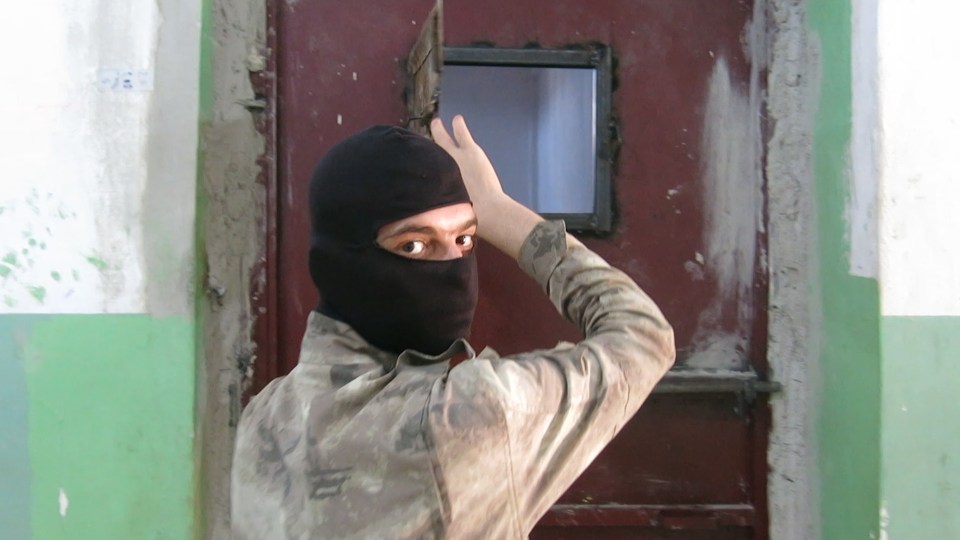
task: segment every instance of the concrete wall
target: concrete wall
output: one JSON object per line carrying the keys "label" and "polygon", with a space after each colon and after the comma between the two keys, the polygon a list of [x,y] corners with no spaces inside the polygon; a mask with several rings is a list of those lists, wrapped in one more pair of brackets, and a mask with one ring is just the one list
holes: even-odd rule
{"label": "concrete wall", "polygon": [[7,52],[5,84],[0,89],[0,256],[0,407],[0,537],[15,539],[191,538],[195,532],[195,382],[196,378],[195,243],[200,2],[164,0],[150,3],[86,1],[19,3],[0,41]]}
{"label": "concrete wall", "polygon": [[808,27],[806,3],[793,0],[772,0],[766,3],[767,71],[765,113],[768,141],[763,150],[767,192],[766,205],[767,255],[769,272],[768,351],[770,377],[783,385],[782,391],[771,396],[772,424],[768,453],[769,472],[768,481],[771,538],[779,540],[809,540],[819,535],[819,514],[816,410],[817,367],[820,359],[820,308],[818,250],[815,238],[816,224],[813,142],[814,118],[819,104],[820,42]]}
{"label": "concrete wall", "polygon": [[202,498],[198,507],[203,523],[202,538],[230,539],[229,479],[235,430],[241,409],[240,398],[258,355],[253,340],[255,315],[251,296],[266,296],[265,252],[267,197],[266,181],[272,162],[259,160],[265,151],[265,138],[259,133],[271,120],[269,111],[244,106],[257,98],[250,79],[266,69],[267,42],[266,27],[267,10],[264,0],[204,0],[204,30],[201,53],[200,175],[202,180],[198,190],[200,231],[199,246],[203,268],[203,299],[199,304],[203,357],[197,399],[200,445]]}

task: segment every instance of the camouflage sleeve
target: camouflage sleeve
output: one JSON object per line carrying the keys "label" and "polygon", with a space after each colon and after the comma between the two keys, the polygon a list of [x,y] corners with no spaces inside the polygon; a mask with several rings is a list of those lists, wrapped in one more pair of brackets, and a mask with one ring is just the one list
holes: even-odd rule
{"label": "camouflage sleeve", "polygon": [[449,518],[451,538],[523,538],[632,416],[674,361],[673,331],[654,303],[631,279],[565,233],[562,223],[545,222],[535,227],[522,246],[518,263],[542,286],[557,309],[582,329],[585,337],[580,343],[501,358],[484,355],[458,364],[434,387],[425,424],[435,457],[438,480]]}
{"label": "camouflage sleeve", "polygon": [[657,382],[673,364],[675,353],[672,329],[652,300],[627,276],[567,234],[561,222],[546,222],[534,228],[522,247],[519,265],[541,285],[558,311],[581,329],[585,337],[579,344],[505,358],[491,365],[502,394],[519,513],[531,528],[639,408]]}

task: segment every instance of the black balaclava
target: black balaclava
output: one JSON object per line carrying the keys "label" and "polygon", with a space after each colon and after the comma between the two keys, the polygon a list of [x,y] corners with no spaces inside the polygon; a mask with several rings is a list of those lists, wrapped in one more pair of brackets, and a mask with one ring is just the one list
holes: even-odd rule
{"label": "black balaclava", "polygon": [[309,262],[311,276],[321,295],[318,311],[348,324],[370,343],[384,350],[398,353],[408,348],[431,355],[442,353],[458,338],[467,337],[477,302],[477,271],[475,254],[471,253],[462,258],[445,261],[412,260],[392,253],[376,244],[377,233],[382,226],[432,209],[470,201],[457,164],[447,152],[430,140],[405,129],[389,126],[374,126],[351,136],[331,148],[316,166],[310,183],[309,202],[312,229]]}

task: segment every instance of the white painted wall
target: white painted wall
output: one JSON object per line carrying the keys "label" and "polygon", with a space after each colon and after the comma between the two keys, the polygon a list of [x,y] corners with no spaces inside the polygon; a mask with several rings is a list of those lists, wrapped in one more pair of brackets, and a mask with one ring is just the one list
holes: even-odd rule
{"label": "white painted wall", "polygon": [[[878,162],[880,171],[880,257],[881,309],[884,316],[960,315],[960,97],[960,33],[956,28],[960,15],[960,3],[939,0],[879,1],[878,32],[880,133]],[[855,94],[854,103],[861,97]]]}
{"label": "white painted wall", "polygon": [[850,250],[849,257],[849,271],[851,275],[876,279],[878,275],[879,256],[878,251],[879,164],[877,160],[879,140],[878,71],[877,0],[852,0],[852,91],[855,97],[852,101],[853,126],[850,152],[851,162],[849,193],[846,203],[846,218],[848,229]]}
{"label": "white painted wall", "polygon": [[[0,313],[107,313],[148,311],[148,253],[154,243],[172,243],[170,267],[183,285],[183,267],[192,267],[197,135],[197,88],[199,77],[199,2],[130,2],[123,0],[32,0],[7,11],[8,24],[0,36],[0,47],[6,52],[4,85],[0,86],[0,235]],[[159,183],[164,177],[177,188],[162,198],[148,197],[150,182]],[[143,217],[167,206],[171,211],[161,227]],[[176,148],[176,159],[155,160],[158,150]],[[175,236],[161,241],[151,236],[158,227]],[[157,70],[160,63],[176,55],[176,67]],[[189,292],[183,288],[175,297],[186,299]]]}

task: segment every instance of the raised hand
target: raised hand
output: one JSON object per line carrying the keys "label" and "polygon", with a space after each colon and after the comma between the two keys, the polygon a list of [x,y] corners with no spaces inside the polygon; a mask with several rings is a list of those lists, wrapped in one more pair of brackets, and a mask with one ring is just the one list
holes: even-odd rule
{"label": "raised hand", "polygon": [[430,125],[434,141],[451,155],[457,162],[473,204],[478,220],[478,235],[509,255],[516,258],[523,243],[529,233],[542,218],[505,194],[493,166],[483,150],[473,139],[463,117],[457,114],[452,121],[453,136],[450,135],[439,118],[435,118]]}

